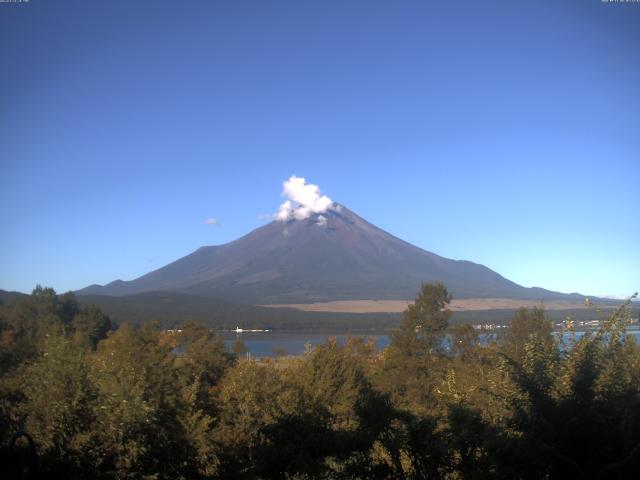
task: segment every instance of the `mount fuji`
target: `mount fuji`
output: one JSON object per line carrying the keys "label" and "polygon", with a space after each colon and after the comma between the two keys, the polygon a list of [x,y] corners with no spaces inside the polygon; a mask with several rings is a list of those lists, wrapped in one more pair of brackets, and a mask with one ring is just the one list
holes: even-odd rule
{"label": "mount fuji", "polygon": [[79,291],[78,295],[98,295],[123,296],[147,292],[174,292],[254,304],[308,303],[358,299],[401,300],[413,298],[423,282],[442,281],[455,298],[504,298],[538,300],[582,299],[577,293],[569,295],[538,288],[524,288],[482,265],[469,261],[448,259],[405,242],[368,222],[344,206],[334,203],[332,207],[321,214],[313,214],[302,220],[291,218],[285,221],[276,220],[224,245],[202,247],[190,254],[163,267],[130,281],[117,280],[104,286],[93,285]]}

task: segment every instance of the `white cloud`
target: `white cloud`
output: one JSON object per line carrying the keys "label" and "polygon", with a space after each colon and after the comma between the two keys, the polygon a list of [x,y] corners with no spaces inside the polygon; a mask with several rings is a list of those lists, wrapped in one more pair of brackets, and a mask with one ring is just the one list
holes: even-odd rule
{"label": "white cloud", "polygon": [[[276,220],[284,222],[291,219],[302,220],[308,218],[314,214],[321,214],[333,208],[333,201],[325,195],[322,195],[318,186],[313,184],[307,184],[305,178],[293,175],[288,180],[283,183],[283,196],[287,197],[286,201],[280,205],[279,209],[275,216]],[[319,223],[322,222],[326,223],[326,217],[320,217],[325,220],[319,219]]]}
{"label": "white cloud", "polygon": [[208,218],[203,222],[207,225],[214,226],[220,226],[220,223],[218,219],[211,217],[212,218]]}
{"label": "white cloud", "polygon": [[291,201],[287,200],[280,206],[278,211],[276,215],[276,219],[280,221],[285,221],[289,219],[291,217],[293,209],[291,202]]}

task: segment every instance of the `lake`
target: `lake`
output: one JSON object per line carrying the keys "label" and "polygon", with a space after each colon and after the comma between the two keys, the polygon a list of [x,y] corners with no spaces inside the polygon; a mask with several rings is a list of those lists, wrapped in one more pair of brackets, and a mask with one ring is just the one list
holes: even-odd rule
{"label": "lake", "polygon": [[[243,342],[251,356],[258,358],[271,357],[276,356],[276,349],[282,349],[288,355],[300,355],[304,353],[307,345],[315,346],[324,343],[327,339],[335,337],[341,345],[346,339],[354,337],[375,338],[377,349],[383,349],[390,344],[390,337],[384,334],[372,335],[336,333],[289,333],[273,332],[245,332],[241,333],[229,332],[221,332],[222,336],[228,349],[232,351],[234,343],[239,339]],[[640,330],[635,329],[627,332],[634,335],[636,339],[640,344]],[[585,332],[576,332],[577,339],[582,336]],[[567,333],[564,338],[568,338]]]}

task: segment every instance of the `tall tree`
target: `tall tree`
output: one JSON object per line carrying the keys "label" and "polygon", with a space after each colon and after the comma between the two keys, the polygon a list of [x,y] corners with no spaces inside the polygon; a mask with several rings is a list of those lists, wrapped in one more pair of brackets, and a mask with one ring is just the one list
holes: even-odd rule
{"label": "tall tree", "polygon": [[524,308],[519,308],[512,319],[506,332],[503,338],[503,352],[514,361],[521,363],[525,355],[525,346],[534,339],[543,347],[547,349],[553,349],[554,345],[551,320],[547,319],[543,308],[537,306],[530,309]]}
{"label": "tall tree", "polygon": [[72,343],[66,336],[49,336],[44,342],[42,353],[33,364],[26,369],[23,379],[25,399],[20,407],[26,418],[25,429],[34,438],[38,451],[50,468],[59,469],[61,464],[82,471],[91,468],[91,433],[93,425],[97,393],[89,374],[82,349]]}
{"label": "tall tree", "polygon": [[175,419],[180,403],[180,390],[176,372],[173,366],[174,359],[170,347],[160,344],[157,326],[147,324],[137,329],[127,325],[122,326],[106,339],[100,342],[96,351],[91,357],[91,373],[99,393],[99,404],[96,410],[97,469],[107,471],[117,476],[134,475],[149,475],[170,476],[176,474],[175,469],[180,469],[184,451],[180,443],[181,429]]}
{"label": "tall tree", "polygon": [[392,347],[406,356],[421,356],[441,348],[441,340],[447,328],[451,313],[448,307],[451,297],[446,288],[441,282],[423,284],[420,291],[413,304],[409,305],[403,313],[403,320],[399,328],[391,334]]}
{"label": "tall tree", "polygon": [[80,345],[88,347],[95,348],[98,342],[106,337],[112,326],[110,319],[96,305],[88,305],[77,312],[74,316],[72,322],[74,341]]}

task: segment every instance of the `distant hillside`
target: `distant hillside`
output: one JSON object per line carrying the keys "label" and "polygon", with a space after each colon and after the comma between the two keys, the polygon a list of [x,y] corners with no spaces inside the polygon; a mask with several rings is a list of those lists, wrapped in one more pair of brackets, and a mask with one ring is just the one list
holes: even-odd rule
{"label": "distant hillside", "polygon": [[[148,320],[157,320],[163,328],[177,327],[182,321],[191,320],[196,321],[215,329],[233,329],[239,326],[243,328],[268,328],[283,331],[327,332],[348,332],[359,333],[387,331],[396,327],[401,319],[402,313],[358,313],[306,312],[294,309],[260,307],[171,292],[150,292],[134,295],[117,297],[94,295],[78,296],[78,300],[81,305],[95,304],[108,314],[112,320],[119,324],[126,323],[139,324]],[[459,312],[452,312],[451,323],[485,323],[508,324],[516,310],[510,309],[499,309]],[[576,320],[590,320],[596,318],[594,311],[585,309],[569,309],[567,310],[548,310],[546,316],[556,323],[569,316]],[[21,293],[0,290],[0,301],[5,305],[10,305],[29,296]],[[640,305],[633,308],[634,319],[638,317]],[[603,305],[603,311],[612,311],[613,305]]]}
{"label": "distant hillside", "polygon": [[20,292],[0,290],[0,304],[9,305],[13,305],[17,301],[22,298],[29,296]]}
{"label": "distant hillside", "polygon": [[153,291],[170,291],[253,304],[277,304],[322,302],[338,300],[385,299],[405,300],[414,298],[423,282],[442,281],[456,298],[509,298],[539,300],[582,299],[578,294],[568,295],[537,288],[525,288],[505,278],[486,267],[469,261],[447,259],[412,245],[371,224],[343,206],[335,204],[333,209],[304,220],[276,221],[255,230],[240,239],[224,245],[204,247],[166,266],[130,281],[118,280],[104,286],[94,285],[79,291],[80,295],[108,295],[121,296]]}
{"label": "distant hillside", "polygon": [[217,299],[170,292],[150,292],[133,295],[117,297],[96,295],[78,296],[80,304],[94,304],[98,306],[114,320],[119,323],[127,322],[137,324],[147,320],[158,320],[164,327],[174,327],[187,320],[192,320],[217,329],[234,329],[238,326],[245,328],[265,328],[282,330],[329,331],[341,330],[366,331],[384,330],[395,327],[400,322],[401,314],[395,313],[374,313],[368,314],[305,312],[293,309],[260,307],[223,301]]}
{"label": "distant hillside", "polygon": [[[308,312],[292,309],[259,307],[222,301],[214,299],[170,292],[151,292],[121,297],[97,296],[79,296],[79,301],[83,304],[96,304],[114,320],[119,323],[127,322],[137,324],[147,320],[158,320],[164,327],[174,327],[186,320],[194,320],[216,329],[233,329],[237,326],[244,328],[265,328],[288,331],[323,332],[362,332],[385,331],[397,327],[402,317],[402,313],[356,313]],[[515,313],[515,309],[499,309],[461,312],[452,312],[451,323],[483,323],[508,324]],[[598,317],[593,310],[583,309],[567,309],[565,310],[546,310],[546,316],[554,322],[560,322],[569,316],[575,320],[591,320]],[[603,313],[613,311],[613,306],[603,306]],[[638,318],[638,306],[634,308],[634,317]]]}

